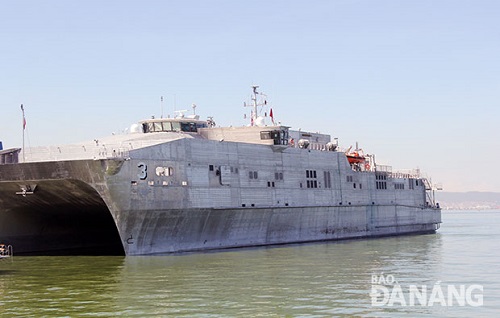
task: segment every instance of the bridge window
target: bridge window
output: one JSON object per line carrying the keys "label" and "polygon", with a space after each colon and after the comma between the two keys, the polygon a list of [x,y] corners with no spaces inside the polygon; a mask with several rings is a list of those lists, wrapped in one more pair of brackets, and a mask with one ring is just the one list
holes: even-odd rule
{"label": "bridge window", "polygon": [[196,124],[191,122],[181,122],[181,131],[188,132],[196,132],[197,130]]}
{"label": "bridge window", "polygon": [[163,122],[163,131],[171,131],[173,130],[172,127],[171,123],[169,122]]}
{"label": "bridge window", "polygon": [[171,122],[172,127],[172,131],[181,131],[181,126],[180,122]]}
{"label": "bridge window", "polygon": [[197,123],[195,122],[187,122],[171,121],[166,119],[160,120],[157,119],[151,122],[142,123],[142,130],[144,133],[159,132],[184,131],[182,132],[197,132],[198,128],[203,128],[207,127],[207,124],[202,122]]}
{"label": "bridge window", "polygon": [[261,140],[267,140],[272,139],[274,145],[286,145],[288,144],[289,134],[287,129],[282,129],[284,130],[260,131],[260,136]]}

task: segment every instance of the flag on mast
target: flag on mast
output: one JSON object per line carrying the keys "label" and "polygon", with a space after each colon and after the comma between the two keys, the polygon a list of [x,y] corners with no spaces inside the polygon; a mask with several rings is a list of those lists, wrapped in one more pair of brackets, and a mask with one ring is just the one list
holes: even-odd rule
{"label": "flag on mast", "polygon": [[272,107],[270,110],[270,117],[272,121],[273,124],[275,124],[273,113]]}
{"label": "flag on mast", "polygon": [[26,125],[26,121],[25,116],[23,104],[21,104],[21,108],[23,116],[23,123],[22,121],[23,125],[23,130],[25,130]]}

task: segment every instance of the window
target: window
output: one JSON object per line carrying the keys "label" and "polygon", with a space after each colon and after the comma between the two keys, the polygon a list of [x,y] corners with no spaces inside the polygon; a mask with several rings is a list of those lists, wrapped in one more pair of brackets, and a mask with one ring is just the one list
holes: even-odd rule
{"label": "window", "polygon": [[181,131],[188,132],[195,132],[197,131],[197,127],[195,123],[189,122],[182,122],[180,123]]}
{"label": "window", "polygon": [[172,126],[170,122],[163,122],[163,131],[172,131]]}
{"label": "window", "polygon": [[385,173],[376,173],[376,175],[375,176],[377,181],[376,182],[376,189],[382,190],[386,190],[387,188],[387,174]]}
{"label": "window", "polygon": [[331,175],[329,171],[324,171],[324,187],[326,188],[330,188],[332,187],[331,182]]}
{"label": "window", "polygon": [[287,145],[288,143],[289,134],[287,129],[283,130],[262,131],[261,130],[260,135],[261,140],[268,140],[272,139],[274,145]]}
{"label": "window", "polygon": [[155,123],[154,124],[154,131],[159,132],[161,132],[163,128],[162,129],[162,124],[161,122],[157,122]]}
{"label": "window", "polygon": [[258,175],[257,171],[249,171],[249,179],[258,179]]}
{"label": "window", "polygon": [[414,181],[413,183],[414,180],[413,179],[409,179],[409,189],[412,189],[413,191],[414,187]]}
{"label": "window", "polygon": [[382,190],[386,190],[387,188],[387,183],[382,181],[376,181],[376,189]]}
{"label": "window", "polygon": [[317,174],[316,170],[306,170],[306,182],[307,188],[318,188],[317,175]]}
{"label": "window", "polygon": [[271,132],[269,131],[262,131],[261,130],[260,135],[261,140],[266,140],[271,139]]}
{"label": "window", "polygon": [[181,130],[181,126],[179,122],[172,122],[172,131],[179,131]]}
{"label": "window", "polygon": [[209,165],[209,171],[214,171],[214,165]]}
{"label": "window", "polygon": [[283,173],[281,172],[275,172],[275,180],[283,180]]}
{"label": "window", "polygon": [[154,123],[148,123],[147,126],[148,132],[154,132]]}

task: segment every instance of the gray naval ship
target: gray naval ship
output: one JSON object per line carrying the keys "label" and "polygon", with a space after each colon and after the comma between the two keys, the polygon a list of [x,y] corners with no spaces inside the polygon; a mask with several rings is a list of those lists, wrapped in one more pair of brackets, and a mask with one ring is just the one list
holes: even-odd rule
{"label": "gray naval ship", "polygon": [[259,86],[253,86],[250,125],[240,127],[217,127],[212,119],[200,120],[199,116],[180,113],[175,117],[144,120],[132,126],[130,132],[78,144],[25,149],[17,148],[0,151],[0,242],[13,246],[16,254],[39,255],[144,255],[280,244],[411,234],[435,233],[441,222],[441,210],[435,202],[432,186],[417,170],[393,172],[390,166],[377,165],[374,156],[365,154],[359,149],[340,151],[336,141],[328,135],[291,129],[274,121],[273,112],[259,116],[266,104],[257,90]]}

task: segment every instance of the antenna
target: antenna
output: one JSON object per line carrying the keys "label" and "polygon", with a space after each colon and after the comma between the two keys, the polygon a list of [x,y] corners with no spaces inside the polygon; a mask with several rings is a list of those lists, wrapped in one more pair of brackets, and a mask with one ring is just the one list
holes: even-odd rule
{"label": "antenna", "polygon": [[252,85],[253,92],[252,101],[252,105],[248,105],[245,103],[244,102],[244,107],[252,107],[253,109],[252,108],[250,119],[251,117],[251,126],[252,126],[256,125],[257,115],[257,107],[260,106],[265,105],[263,104],[258,104],[257,99],[257,95],[259,94],[265,96],[264,94],[258,92],[257,89],[260,87],[257,85]]}
{"label": "antenna", "polygon": [[21,104],[22,115],[23,119],[22,123],[23,125],[23,135],[22,144],[23,158],[23,162],[26,162],[25,157],[25,151],[26,153],[25,146],[25,132],[26,124],[25,113],[23,104]]}
{"label": "antenna", "polygon": [[259,88],[259,86],[255,85],[252,86],[254,96],[252,97],[253,105],[253,111],[251,119],[252,126],[256,124],[255,123],[257,118],[257,94],[260,94],[257,92],[257,88]]}
{"label": "antenna", "polygon": [[163,118],[163,97],[162,95],[160,99],[161,101],[161,118]]}
{"label": "antenna", "polygon": [[173,108],[175,114],[176,108],[176,94],[173,94],[174,99]]}

